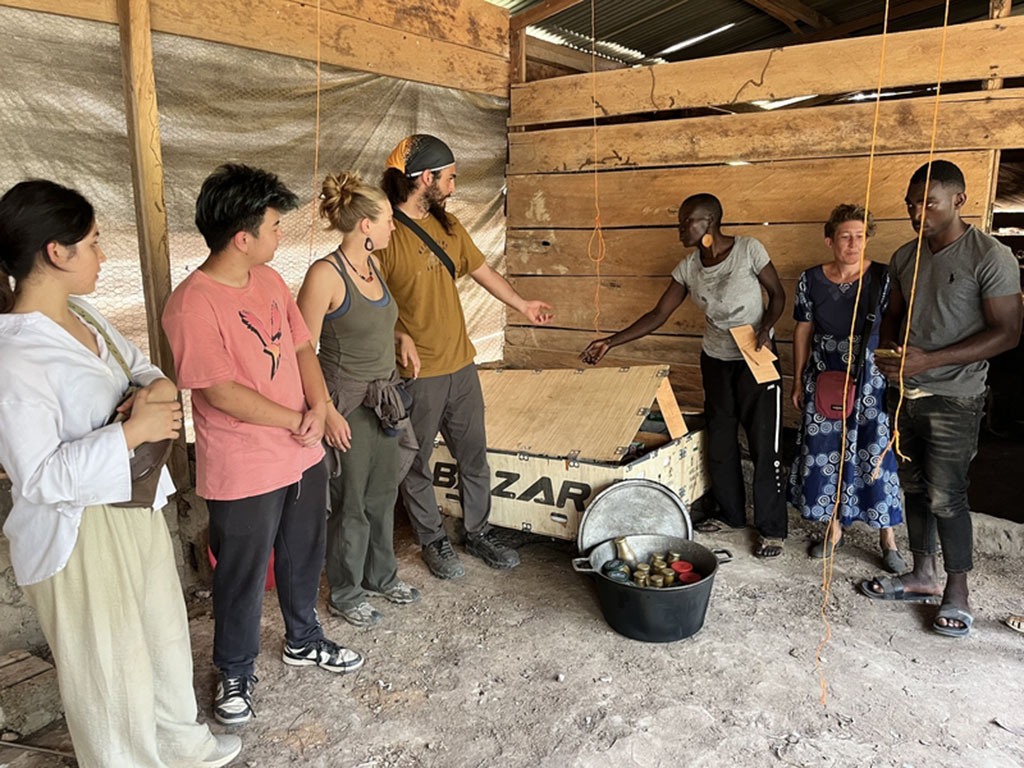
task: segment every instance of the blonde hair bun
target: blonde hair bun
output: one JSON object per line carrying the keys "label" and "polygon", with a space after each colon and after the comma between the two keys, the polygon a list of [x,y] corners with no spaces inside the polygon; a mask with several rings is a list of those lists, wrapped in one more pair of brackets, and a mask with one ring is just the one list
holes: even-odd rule
{"label": "blonde hair bun", "polygon": [[380,188],[366,183],[358,172],[351,171],[328,174],[323,182],[319,210],[320,217],[328,220],[329,228],[344,233],[352,231],[363,218],[375,219],[380,213],[385,196]]}

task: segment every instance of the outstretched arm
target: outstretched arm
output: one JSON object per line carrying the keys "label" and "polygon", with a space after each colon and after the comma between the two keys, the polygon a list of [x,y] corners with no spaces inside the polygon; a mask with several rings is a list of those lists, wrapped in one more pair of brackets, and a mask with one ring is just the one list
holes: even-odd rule
{"label": "outstretched arm", "polygon": [[553,318],[552,308],[544,302],[526,300],[517,293],[507,280],[485,263],[468,274],[493,296],[511,308],[523,314],[534,324],[546,324]]}
{"label": "outstretched arm", "polygon": [[643,315],[626,328],[608,337],[596,340],[589,345],[580,356],[584,363],[593,365],[600,361],[611,348],[638,339],[651,333],[661,327],[669,317],[683,302],[688,294],[686,286],[673,280],[659,299],[655,307]]}

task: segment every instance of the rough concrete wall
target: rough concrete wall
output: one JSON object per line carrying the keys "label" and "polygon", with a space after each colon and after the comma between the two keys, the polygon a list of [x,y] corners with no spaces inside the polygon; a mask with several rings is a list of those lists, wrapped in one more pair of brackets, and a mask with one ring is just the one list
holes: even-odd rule
{"label": "rough concrete wall", "polygon": [[[168,504],[164,511],[175,549],[175,558],[182,584],[186,591],[202,584],[209,584],[211,571],[205,558],[206,534],[208,515],[205,504],[191,493],[185,492],[181,501]],[[0,655],[16,649],[38,650],[46,644],[34,612],[25,599],[24,593],[17,585],[10,559],[9,542],[5,536],[0,535]],[[0,482],[0,527],[5,523],[12,504],[9,479]],[[193,566],[193,559],[199,560],[198,567]],[[179,515],[179,507],[184,511]]]}

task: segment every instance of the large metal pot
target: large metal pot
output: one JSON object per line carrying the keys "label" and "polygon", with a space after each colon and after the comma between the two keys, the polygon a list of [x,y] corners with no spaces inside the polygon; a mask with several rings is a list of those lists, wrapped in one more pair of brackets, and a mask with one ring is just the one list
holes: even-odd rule
{"label": "large metal pot", "polygon": [[683,560],[689,561],[703,577],[699,582],[658,589],[637,587],[629,583],[616,582],[602,573],[603,564],[617,557],[615,541],[607,541],[594,548],[587,557],[574,558],[572,562],[574,570],[590,575],[595,579],[601,610],[608,624],[617,632],[633,639],[649,642],[670,642],[693,636],[703,626],[716,571],[721,563],[729,562],[733,557],[728,550],[712,550],[695,542],[672,536],[647,534],[627,536],[626,540],[639,561],[648,562],[654,552],[664,553],[670,550],[679,552]]}

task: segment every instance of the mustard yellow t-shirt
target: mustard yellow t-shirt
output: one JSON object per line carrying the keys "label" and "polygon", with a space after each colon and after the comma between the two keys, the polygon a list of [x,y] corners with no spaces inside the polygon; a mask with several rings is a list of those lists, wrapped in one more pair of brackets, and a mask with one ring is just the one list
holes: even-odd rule
{"label": "mustard yellow t-shirt", "polygon": [[[399,308],[399,315],[396,328],[410,335],[415,342],[421,363],[420,377],[425,377],[451,374],[472,362],[476,351],[468,336],[462,307],[455,281],[438,258],[418,236],[396,220],[389,246],[377,252],[384,278]],[[453,234],[448,234],[433,215],[414,221],[441,246],[455,265],[457,277],[462,277],[485,264],[485,258],[461,223],[449,213]],[[411,376],[413,371],[399,367],[402,376]]]}

